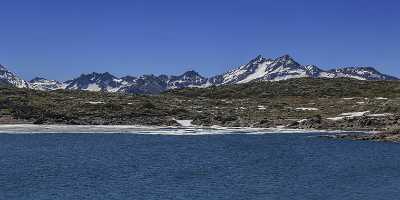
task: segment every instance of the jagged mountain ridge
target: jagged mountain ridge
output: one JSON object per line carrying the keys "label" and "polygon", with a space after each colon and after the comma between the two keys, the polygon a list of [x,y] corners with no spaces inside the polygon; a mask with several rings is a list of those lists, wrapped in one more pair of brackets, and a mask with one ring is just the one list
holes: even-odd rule
{"label": "jagged mountain ridge", "polygon": [[14,86],[20,88],[26,88],[30,87],[28,82],[24,80],[18,76],[16,74],[11,72],[5,67],[1,65],[0,66],[0,85],[7,85]]}
{"label": "jagged mountain ridge", "polygon": [[196,71],[190,70],[192,71],[188,71],[183,74],[179,76],[170,76],[167,82],[167,85],[168,89],[177,89],[189,87],[198,87],[205,86],[205,83],[206,85],[208,79],[202,76],[198,73]]}
{"label": "jagged mountain ridge", "polygon": [[77,90],[81,90],[111,92],[132,93],[136,93],[155,94],[171,89],[179,89],[189,87],[200,87],[206,83],[207,79],[201,76],[195,71],[189,71],[179,76],[172,76],[162,75],[158,76],[152,75],[144,75],[139,77],[129,76],[118,78],[114,76],[107,72],[105,73],[100,73],[84,74],[77,78],[66,82],[63,84],[67,84],[66,89]]}
{"label": "jagged mountain ridge", "polygon": [[353,78],[361,80],[398,80],[398,78],[384,74],[381,73],[374,68],[372,67],[342,67],[344,68],[339,68],[331,70],[329,70],[329,73],[331,73],[335,74],[335,78],[347,77],[348,78]]}
{"label": "jagged mountain ridge", "polygon": [[250,62],[224,74],[213,77],[211,82],[216,85],[245,83],[256,80],[271,81],[277,81],[295,78],[302,78],[306,77],[315,78],[339,78],[344,77],[353,78],[361,80],[397,80],[397,78],[392,76],[386,75],[379,72],[375,69],[371,67],[346,67],[329,70],[326,71],[314,65],[301,65],[288,55],[283,56],[275,59],[269,59],[258,56]]}
{"label": "jagged mountain ridge", "polygon": [[66,89],[73,90],[79,90],[98,91],[102,91],[117,92],[120,87],[122,86],[123,82],[123,80],[118,78],[107,72],[105,73],[98,73],[94,72],[90,74],[83,74],[77,78],[69,81],[68,82],[67,80]]}
{"label": "jagged mountain ridge", "polygon": [[67,85],[56,80],[49,80],[41,77],[37,77],[28,82],[31,89],[46,91],[49,91],[61,89],[65,89]]}
{"label": "jagged mountain ridge", "polygon": [[329,70],[324,70],[314,65],[302,65],[297,62],[289,55],[285,55],[274,59],[266,58],[258,56],[247,63],[225,73],[209,78],[205,78],[195,71],[189,71],[179,76],[155,75],[144,75],[139,77],[127,76],[119,78],[107,72],[103,73],[99,73],[83,74],[77,78],[64,82],[49,80],[42,78],[36,78],[28,82],[24,81],[14,74],[10,72],[5,68],[0,65],[0,83],[12,85],[23,88],[29,88],[46,91],[59,89],[115,92],[128,93],[155,94],[172,89],[178,89],[190,87],[204,87],[246,83],[254,80],[263,81],[277,81],[290,79],[307,77],[314,78],[339,78],[344,77],[353,78],[361,80],[399,80],[395,77],[383,74],[371,67],[345,67]]}

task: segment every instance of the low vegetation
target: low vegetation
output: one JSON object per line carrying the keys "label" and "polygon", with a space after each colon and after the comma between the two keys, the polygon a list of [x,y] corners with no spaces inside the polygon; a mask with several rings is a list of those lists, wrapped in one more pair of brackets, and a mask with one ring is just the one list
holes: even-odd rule
{"label": "low vegetation", "polygon": [[400,125],[400,81],[360,81],[352,79],[311,79],[305,78],[276,82],[252,82],[245,84],[205,88],[192,88],[168,91],[159,95],[126,95],[114,93],[109,93],[62,90],[47,92],[6,87],[0,88],[0,123],[72,124],[131,125],[153,125],[174,126],[179,125],[176,120],[192,120],[194,125],[210,126],[214,125],[236,127],[271,127],[284,126],[294,128],[334,129],[357,130],[383,130]]}

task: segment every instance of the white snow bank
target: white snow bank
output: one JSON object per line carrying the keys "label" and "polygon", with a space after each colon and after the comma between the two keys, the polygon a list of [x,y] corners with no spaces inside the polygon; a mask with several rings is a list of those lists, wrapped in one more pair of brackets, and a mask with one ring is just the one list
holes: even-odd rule
{"label": "white snow bank", "polygon": [[308,107],[298,107],[300,108],[296,108],[296,110],[309,111],[318,111],[319,109],[318,108]]}
{"label": "white snow bank", "polygon": [[307,121],[309,119],[302,119],[300,120],[299,120],[296,122],[301,123]]}
{"label": "white snow bank", "polygon": [[175,120],[177,123],[184,127],[192,127],[193,126],[192,123],[193,120]]}
{"label": "white snow bank", "polygon": [[365,111],[363,112],[355,112],[343,113],[338,116],[339,117],[328,118],[326,119],[336,121],[341,120],[347,118],[351,118],[360,117],[370,112],[371,111]]}
{"label": "white snow bank", "polygon": [[394,114],[390,113],[383,113],[379,114],[372,114],[366,115],[369,117],[380,117],[391,116]]}
{"label": "white snow bank", "polygon": [[96,105],[99,104],[105,104],[105,102],[99,101],[90,101],[86,103]]}
{"label": "white snow bank", "polygon": [[231,128],[214,126],[210,128],[207,127],[193,128],[165,127],[153,126],[140,126],[118,125],[44,125],[22,124],[16,124],[14,125],[0,125],[0,133],[11,134],[32,134],[55,133],[67,133],[71,134],[76,133],[114,133],[137,134],[160,135],[196,135],[241,134],[258,134],[281,133],[340,133],[345,131],[331,131],[315,130],[297,129],[275,128],[249,128],[245,127]]}
{"label": "white snow bank", "polygon": [[377,97],[374,99],[379,100],[388,100],[388,98],[381,97]]}
{"label": "white snow bank", "polygon": [[101,88],[98,84],[94,83],[93,84],[89,84],[86,89],[83,90],[94,91],[101,91]]}
{"label": "white snow bank", "polygon": [[259,105],[258,108],[258,110],[266,110],[266,107],[261,105]]}

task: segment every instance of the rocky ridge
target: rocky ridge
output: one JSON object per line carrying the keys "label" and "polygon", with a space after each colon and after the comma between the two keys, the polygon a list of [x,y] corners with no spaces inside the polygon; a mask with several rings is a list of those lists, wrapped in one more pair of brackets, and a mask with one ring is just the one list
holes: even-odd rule
{"label": "rocky ridge", "polygon": [[240,84],[247,83],[253,81],[279,81],[298,78],[351,78],[361,80],[399,80],[395,77],[383,74],[371,67],[345,67],[329,70],[323,70],[317,66],[313,65],[302,65],[297,62],[289,55],[285,55],[274,59],[266,58],[258,56],[247,63],[225,73],[209,78],[204,77],[195,71],[189,71],[177,76],[159,75],[145,75],[138,77],[133,76],[117,77],[107,72],[103,73],[94,72],[90,74],[84,74],[74,79],[64,82],[42,78],[36,78],[28,82],[20,78],[15,74],[9,71],[4,67],[0,65],[0,84],[46,91],[62,89],[73,90],[91,91],[114,92],[123,93],[158,94],[167,90],[189,88],[201,88],[213,86],[218,86]]}

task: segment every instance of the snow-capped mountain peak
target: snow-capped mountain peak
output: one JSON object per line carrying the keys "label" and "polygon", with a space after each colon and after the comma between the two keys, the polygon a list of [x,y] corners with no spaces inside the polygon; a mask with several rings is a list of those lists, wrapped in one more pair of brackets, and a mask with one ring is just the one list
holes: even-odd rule
{"label": "snow-capped mountain peak", "polygon": [[255,80],[263,80],[270,81],[283,80],[293,78],[306,77],[307,75],[306,69],[295,61],[290,55],[286,55],[273,59],[268,59],[261,56],[258,56],[250,61],[248,64],[241,66],[224,74],[219,77],[218,76],[214,77],[214,82],[219,79],[219,85],[228,84],[235,84],[246,83]]}
{"label": "snow-capped mountain peak", "polygon": [[3,66],[0,65],[0,84],[4,84],[24,88],[28,87],[39,90],[54,90],[58,89],[81,90],[129,93],[140,93],[155,94],[172,89],[178,89],[192,87],[204,87],[247,83],[255,80],[260,81],[277,81],[290,79],[307,77],[312,78],[339,78],[344,77],[362,80],[399,80],[395,77],[383,74],[371,67],[344,67],[331,70],[324,70],[315,65],[300,65],[294,58],[289,55],[284,55],[274,59],[266,58],[260,55],[247,62],[247,63],[225,73],[209,78],[205,78],[195,71],[191,70],[177,76],[157,75],[143,75],[138,77],[130,76],[119,78],[107,72],[103,73],[99,73],[83,74],[77,78],[63,83],[53,80],[49,80],[42,78],[35,78],[28,83],[9,71]]}
{"label": "snow-capped mountain peak", "polygon": [[267,66],[271,64],[274,61],[271,59],[266,59],[260,55],[250,60],[248,63],[230,71],[224,74],[213,77],[211,79],[209,82],[218,85],[232,84],[239,83],[244,83],[263,77],[267,71]]}
{"label": "snow-capped mountain peak", "polygon": [[342,67],[328,71],[335,74],[337,78],[342,77],[353,78],[361,80],[397,80],[397,78],[395,77],[384,74],[381,73],[374,68],[372,67]]}
{"label": "snow-capped mountain peak", "polygon": [[84,90],[93,91],[106,91],[115,92],[119,90],[119,88],[122,84],[123,80],[116,77],[107,72],[103,73],[98,73],[94,72],[90,74],[83,74],[79,77],[70,81],[68,81],[68,86],[65,88],[68,89]]}
{"label": "snow-capped mountain peak", "polygon": [[4,66],[0,64],[0,71],[6,71],[7,70]]}
{"label": "snow-capped mountain peak", "polygon": [[38,90],[47,91],[57,90],[60,89],[64,89],[66,88],[66,84],[60,82],[55,80],[49,80],[44,78],[38,77],[37,77],[28,82],[30,83],[30,88]]}
{"label": "snow-capped mountain peak", "polygon": [[268,60],[261,55],[259,55],[257,56],[251,60],[249,61],[247,65],[251,64],[255,64],[263,62],[266,60]]}
{"label": "snow-capped mountain peak", "polygon": [[276,62],[288,63],[292,63],[296,62],[297,63],[289,54],[286,54],[282,56],[275,59]]}
{"label": "snow-capped mountain peak", "polygon": [[188,71],[183,74],[179,76],[170,76],[169,80],[168,81],[168,86],[167,84],[168,89],[179,89],[189,87],[200,87],[206,83],[207,81],[207,79],[203,77],[198,73],[196,71],[190,70],[192,71]]}
{"label": "snow-capped mountain peak", "polygon": [[14,73],[10,72],[5,66],[0,65],[0,84],[4,85],[8,85],[20,88],[29,88],[29,83],[24,80],[18,76]]}
{"label": "snow-capped mountain peak", "polygon": [[371,67],[353,67],[341,68],[327,71],[320,68],[315,65],[301,65],[289,55],[284,55],[275,59],[268,59],[261,56],[258,56],[247,64],[239,67],[224,74],[216,76],[210,79],[209,83],[214,83],[215,85],[234,84],[246,83],[254,80],[275,81],[285,80],[295,78],[311,77],[312,78],[337,78],[344,77],[353,78],[361,80],[395,80],[397,78],[383,74]]}

